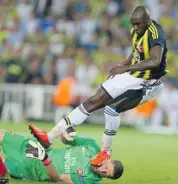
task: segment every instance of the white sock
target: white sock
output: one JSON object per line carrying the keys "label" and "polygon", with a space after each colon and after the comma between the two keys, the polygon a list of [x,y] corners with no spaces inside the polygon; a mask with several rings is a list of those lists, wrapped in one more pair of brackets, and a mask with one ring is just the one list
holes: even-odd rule
{"label": "white sock", "polygon": [[56,125],[48,134],[49,141],[52,143],[53,141],[54,140],[61,135],[64,130],[65,128],[66,130],[67,126],[71,126],[69,125],[75,126],[79,125],[85,121],[91,113],[88,113],[85,109],[82,104],[76,108],[66,117],[59,121]]}
{"label": "white sock", "polygon": [[64,119],[64,118],[58,122],[53,128],[50,132],[47,133],[50,144],[51,143],[57,138],[61,135],[64,130],[64,128],[67,128],[67,125]]}
{"label": "white sock", "polygon": [[104,149],[109,150],[111,147],[112,143],[114,139],[118,129],[120,125],[120,121],[119,114],[112,108],[108,106],[106,106],[104,110],[105,120],[106,121],[105,124],[105,131],[103,135],[103,144],[102,149]]}
{"label": "white sock", "polygon": [[76,126],[82,124],[89,116],[90,115],[92,114],[88,112],[87,112],[83,106],[83,104],[82,104],[75,109],[67,116],[69,119],[72,126]]}

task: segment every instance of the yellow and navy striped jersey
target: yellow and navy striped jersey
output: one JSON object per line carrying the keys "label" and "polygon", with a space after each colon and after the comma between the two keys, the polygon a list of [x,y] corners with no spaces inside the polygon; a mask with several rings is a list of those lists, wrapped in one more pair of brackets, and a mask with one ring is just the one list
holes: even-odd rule
{"label": "yellow and navy striped jersey", "polygon": [[146,79],[158,79],[162,76],[166,74],[166,52],[167,54],[166,39],[165,34],[162,28],[159,24],[154,21],[151,22],[153,23],[149,25],[148,29],[147,29],[142,37],[139,37],[134,30],[133,27],[131,28],[132,40],[133,53],[132,54],[132,65],[142,62],[144,60],[148,59],[150,55],[150,49],[156,45],[159,45],[164,49],[163,54],[160,65],[158,68],[153,69],[149,70],[141,71],[130,72],[134,77]]}

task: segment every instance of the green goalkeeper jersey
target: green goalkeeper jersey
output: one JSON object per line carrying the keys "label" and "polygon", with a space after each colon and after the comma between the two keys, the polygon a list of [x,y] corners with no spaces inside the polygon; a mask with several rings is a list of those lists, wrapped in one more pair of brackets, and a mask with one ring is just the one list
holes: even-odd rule
{"label": "green goalkeeper jersey", "polygon": [[97,154],[100,149],[99,148],[95,141],[92,139],[87,138],[75,137],[74,141],[70,144],[70,142],[67,143],[71,145],[71,147],[62,149],[57,149],[48,151],[48,155],[49,155],[58,172],[61,173],[70,174],[73,181],[78,184],[85,184],[100,183],[101,179],[101,177],[97,174],[93,172],[90,163],[91,158]]}
{"label": "green goalkeeper jersey", "polygon": [[[93,172],[90,163],[91,158],[97,154],[100,149],[95,140],[88,138],[84,138],[76,136],[72,142],[67,142],[65,143],[71,146],[59,149],[55,149],[51,148],[47,150],[47,153],[51,159],[53,164],[57,170],[59,174],[70,174],[72,181],[76,184],[100,184],[102,177],[97,174]],[[30,180],[43,181],[49,179],[46,170],[41,161],[35,159],[27,158],[26,159],[25,152],[28,143],[30,139],[26,137],[19,135],[15,135],[7,132],[2,143],[2,147],[4,152],[7,156],[5,163],[8,168],[13,176],[18,178]]]}

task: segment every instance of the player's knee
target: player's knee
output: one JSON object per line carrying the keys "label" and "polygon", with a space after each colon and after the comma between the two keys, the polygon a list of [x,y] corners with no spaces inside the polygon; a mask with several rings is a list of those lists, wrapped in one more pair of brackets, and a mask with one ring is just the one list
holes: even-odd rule
{"label": "player's knee", "polygon": [[97,109],[98,109],[104,104],[100,101],[99,100],[97,97],[94,96],[92,97],[83,103],[83,105],[87,111],[87,112],[91,112],[90,113]]}
{"label": "player's knee", "polygon": [[98,109],[102,108],[107,104],[110,99],[110,98],[103,90],[99,90],[95,95],[91,97],[83,103],[83,104],[85,108],[88,112],[92,112]]}

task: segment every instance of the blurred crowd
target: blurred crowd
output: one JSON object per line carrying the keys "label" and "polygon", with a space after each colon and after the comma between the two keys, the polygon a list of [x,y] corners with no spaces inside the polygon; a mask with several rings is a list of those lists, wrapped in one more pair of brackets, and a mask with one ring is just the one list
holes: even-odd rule
{"label": "blurred crowd", "polygon": [[123,115],[123,120],[126,122],[132,122],[130,123],[138,126],[138,128],[148,129],[148,131],[159,131],[163,133],[170,132],[170,133],[177,132],[178,134],[178,91],[176,87],[175,89],[175,84],[170,80],[166,78],[164,78],[164,87],[157,96],[153,99],[144,104],[140,105],[133,110],[129,111],[124,114]]}
{"label": "blurred crowd", "polygon": [[73,75],[79,83],[94,87],[98,86],[101,82],[107,78],[109,69],[117,62],[122,61],[131,52],[130,23],[129,17],[132,10],[137,4],[146,4],[150,10],[153,18],[161,23],[167,33],[169,51],[168,56],[169,75],[176,77],[178,65],[176,61],[178,46],[178,27],[176,23],[178,16],[178,4],[176,0],[139,0],[135,1],[127,0],[62,0],[5,0],[0,0],[0,82],[55,85],[60,81],[71,74],[70,70],[73,68]]}
{"label": "blurred crowd", "polygon": [[[17,83],[34,84],[57,85],[57,89],[53,97],[53,105],[60,106],[77,105],[80,101],[79,97],[72,94],[70,88],[76,84],[83,85],[89,88],[93,87],[95,88],[108,77],[108,73],[111,67],[117,63],[123,60],[131,53],[130,14],[133,8],[138,5],[145,5],[150,9],[151,17],[162,25],[167,35],[167,46],[169,50],[167,57],[169,79],[175,84],[171,87],[165,87],[163,93],[158,98],[162,100],[155,100],[137,108],[134,112],[141,117],[148,117],[149,121],[157,122],[156,126],[162,123],[164,114],[168,115],[168,120],[173,127],[178,126],[177,103],[178,94],[175,87],[178,83],[177,77],[178,61],[177,63],[178,49],[178,26],[176,23],[178,19],[178,4],[177,0],[114,0],[13,0],[0,0],[0,83]],[[169,97],[169,103],[164,103],[165,95],[173,93]],[[177,110],[175,112],[168,110],[173,108]]]}

